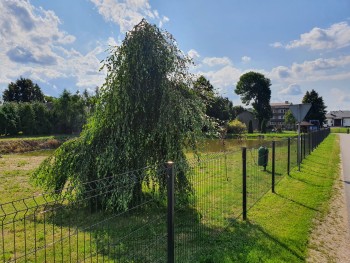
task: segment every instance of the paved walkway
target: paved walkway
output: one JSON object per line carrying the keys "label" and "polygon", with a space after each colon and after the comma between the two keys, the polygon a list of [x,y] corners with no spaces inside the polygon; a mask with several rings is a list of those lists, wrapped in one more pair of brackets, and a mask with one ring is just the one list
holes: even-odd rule
{"label": "paved walkway", "polygon": [[348,214],[349,228],[350,226],[350,134],[339,134],[340,139],[341,151],[343,174],[344,186],[346,198],[346,202]]}

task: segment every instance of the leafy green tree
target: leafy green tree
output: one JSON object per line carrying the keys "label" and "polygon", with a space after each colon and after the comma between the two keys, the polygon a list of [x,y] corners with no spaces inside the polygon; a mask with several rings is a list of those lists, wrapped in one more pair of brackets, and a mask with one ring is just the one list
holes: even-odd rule
{"label": "leafy green tree", "polygon": [[231,113],[232,119],[236,118],[238,115],[246,110],[245,108],[239,105],[240,106],[233,106]]}
{"label": "leafy green tree", "polygon": [[2,106],[0,106],[0,135],[5,135],[6,133],[7,118]]}
{"label": "leafy green tree", "polygon": [[252,104],[256,117],[259,122],[259,129],[262,129],[262,124],[271,118],[272,114],[271,105],[270,107],[271,91],[270,87],[271,85],[270,80],[262,74],[255,72],[249,72],[242,75],[236,87],[235,92],[236,94],[241,96],[242,102],[247,105]]}
{"label": "leafy green tree", "polygon": [[29,102],[38,101],[43,102],[44,100],[44,96],[39,86],[38,85],[33,83],[32,80],[20,77],[15,83],[11,82],[8,86],[8,88],[4,90],[3,94],[3,98],[4,102]]}
{"label": "leafy green tree", "polygon": [[194,83],[193,88],[196,93],[202,100],[206,105],[208,110],[210,108],[211,108],[212,103],[214,102],[215,94],[214,88],[210,82],[210,81],[205,78],[204,76],[200,76]]}
{"label": "leafy green tree", "polygon": [[[100,97],[95,113],[89,120],[79,138],[65,143],[56,151],[54,155],[46,160],[34,174],[36,181],[49,189],[61,190],[68,181],[79,188],[72,196],[81,196],[103,192],[107,182],[121,183],[124,187],[112,187],[95,202],[98,207],[111,210],[122,210],[127,208],[132,201],[138,200],[142,195],[142,184],[147,182],[152,185],[158,185],[161,193],[165,191],[165,176],[159,176],[159,168],[152,168],[147,172],[139,172],[132,175],[124,172],[150,166],[159,165],[169,160],[181,165],[176,170],[176,193],[185,198],[191,191],[191,186],[186,176],[186,157],[184,153],[185,148],[190,147],[195,149],[197,140],[200,135],[204,117],[204,107],[202,102],[191,88],[193,84],[188,71],[189,60],[178,48],[175,41],[171,35],[143,20],[127,34],[121,46],[115,48],[111,48],[109,57],[105,60],[104,64],[108,72],[105,84],[101,87]],[[105,178],[104,184],[95,181],[93,189],[85,189],[85,182]]]}
{"label": "leafy green tree", "polygon": [[296,120],[294,116],[291,111],[292,110],[288,110],[285,114],[284,116],[284,120],[285,124],[289,127],[294,127],[296,122]]}
{"label": "leafy green tree", "polygon": [[17,134],[19,131],[20,119],[19,121],[18,108],[17,103],[4,103],[2,107],[3,115],[4,113],[6,120],[5,129],[5,135],[17,135]]}
{"label": "leafy green tree", "polygon": [[19,126],[19,130],[23,132],[23,134],[28,135],[33,135],[34,131],[35,119],[35,114],[33,110],[32,105],[29,103],[19,103],[18,106]]}
{"label": "leafy green tree", "polygon": [[266,133],[267,131],[267,120],[265,119],[262,120],[261,129],[261,133]]}
{"label": "leafy green tree", "polygon": [[46,105],[42,103],[38,102],[35,102],[31,104],[34,112],[35,117],[34,120],[34,134],[39,135],[46,134],[50,134],[52,127],[50,120],[50,113]]}
{"label": "leafy green tree", "polygon": [[306,121],[315,120],[319,120],[321,127],[326,121],[326,108],[327,108],[324,103],[323,99],[313,88],[311,92],[307,91],[303,98],[302,103],[310,103],[312,104],[311,108],[305,118]]}
{"label": "leafy green tree", "polygon": [[231,101],[227,98],[220,96],[216,96],[211,106],[212,107],[207,110],[207,115],[218,120],[223,121],[227,121],[231,119],[232,119],[232,110],[233,106]]}
{"label": "leafy green tree", "polygon": [[233,106],[231,101],[228,98],[216,95],[213,85],[204,76],[200,76],[195,82],[193,87],[195,92],[201,99],[206,106],[206,115],[211,118],[215,119],[217,121],[227,121],[232,119]]}
{"label": "leafy green tree", "polygon": [[91,98],[86,94],[80,95],[79,91],[73,95],[68,90],[64,90],[58,99],[54,100],[54,111],[53,115],[54,129],[57,133],[71,134],[72,133],[80,133],[84,124],[86,123],[88,114],[90,110],[88,107],[93,107],[92,103],[90,100]]}

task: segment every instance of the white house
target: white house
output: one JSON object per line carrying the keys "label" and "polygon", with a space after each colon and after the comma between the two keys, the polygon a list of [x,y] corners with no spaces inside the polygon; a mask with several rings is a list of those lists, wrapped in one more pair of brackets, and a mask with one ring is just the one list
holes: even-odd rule
{"label": "white house", "polygon": [[333,127],[331,126],[340,127],[350,127],[350,111],[330,111],[330,112],[326,114],[327,124],[328,126]]}

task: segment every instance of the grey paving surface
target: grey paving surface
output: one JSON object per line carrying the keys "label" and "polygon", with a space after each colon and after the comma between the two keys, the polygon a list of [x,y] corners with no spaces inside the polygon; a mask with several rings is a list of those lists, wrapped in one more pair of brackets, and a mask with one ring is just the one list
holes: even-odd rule
{"label": "grey paving surface", "polygon": [[349,225],[350,228],[350,134],[339,134],[340,138],[341,153],[342,161],[343,172],[344,186],[346,197],[347,209],[348,213]]}

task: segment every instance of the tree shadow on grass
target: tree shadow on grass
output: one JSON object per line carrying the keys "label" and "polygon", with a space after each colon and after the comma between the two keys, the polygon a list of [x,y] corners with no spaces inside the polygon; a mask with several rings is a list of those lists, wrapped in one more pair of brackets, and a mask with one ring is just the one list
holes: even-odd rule
{"label": "tree shadow on grass", "polygon": [[[37,260],[45,259],[49,262],[55,260],[106,262],[138,262],[142,263],[153,262],[166,262],[167,254],[167,213],[165,203],[149,198],[143,205],[122,213],[116,214],[100,211],[86,207],[62,205],[56,207],[44,217],[42,213],[36,217],[36,238],[40,239],[40,248],[36,253]],[[278,239],[262,227],[253,222],[239,220],[240,213],[237,209],[228,216],[213,216],[209,213],[227,212],[223,210],[214,211],[215,201],[208,206],[208,211],[199,211],[197,207],[189,205],[175,208],[175,250],[176,262],[203,262],[207,263],[236,262],[264,262],[270,260],[274,262],[300,262],[304,260],[302,253],[294,247],[292,242]]]}
{"label": "tree shadow on grass", "polygon": [[274,193],[278,196],[284,199],[294,203],[298,205],[314,211],[319,212],[320,210],[314,208],[306,205],[304,204],[289,198],[281,194],[277,193]]}

